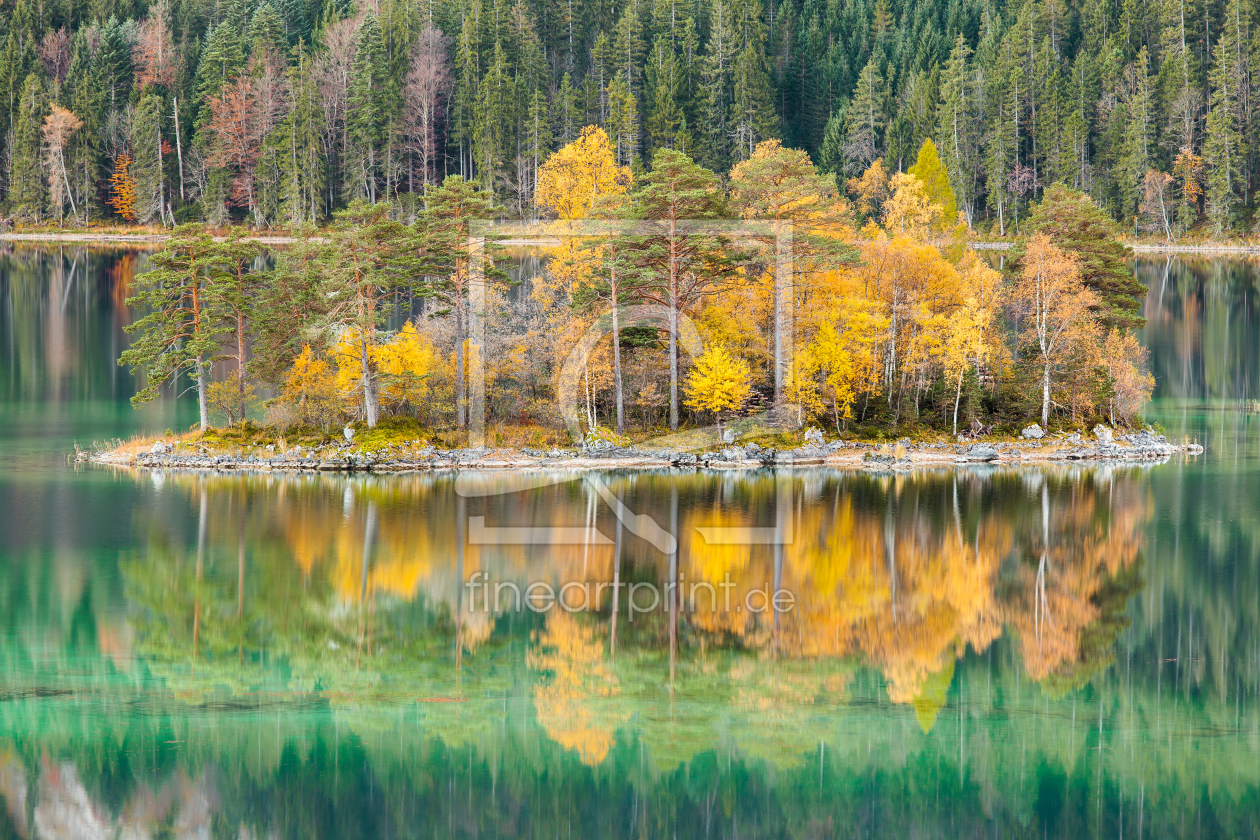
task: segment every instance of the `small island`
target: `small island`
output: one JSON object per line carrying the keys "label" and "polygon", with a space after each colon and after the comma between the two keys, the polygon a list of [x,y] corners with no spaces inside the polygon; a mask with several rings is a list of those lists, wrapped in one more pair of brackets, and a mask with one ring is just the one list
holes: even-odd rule
{"label": "small island", "polygon": [[590,126],[541,165],[535,200],[555,221],[495,226],[490,195],[456,175],[429,191],[423,210],[355,202],[324,231],[310,230],[285,247],[271,247],[235,229],[222,237],[195,225],[180,226],[135,281],[128,302],[145,314],[127,328],[136,338],[118,360],[141,377],[137,406],[173,388],[195,389],[200,412],[196,431],[95,447],[77,457],[107,464],[158,468],[406,471],[451,468],[832,465],[891,470],[923,465],[1155,459],[1202,450],[1190,441],[1171,442],[1140,418],[1154,386],[1137,333],[1145,289],[1132,272],[1116,225],[1085,194],[1053,185],[1023,221],[1024,235],[996,266],[970,248],[945,168],[929,139],[908,171],[889,174],[880,160],[847,184],[852,201],[802,152],[768,140],[722,178],[680,151],[660,149],[642,174],[618,165],[615,147],[602,129]]}

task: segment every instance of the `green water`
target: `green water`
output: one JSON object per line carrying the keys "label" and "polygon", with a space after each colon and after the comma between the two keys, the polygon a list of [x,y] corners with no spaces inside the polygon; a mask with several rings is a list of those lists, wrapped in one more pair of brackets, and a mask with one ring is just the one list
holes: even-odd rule
{"label": "green water", "polygon": [[[126,342],[125,284],[138,263],[133,254],[75,249],[0,254],[0,837],[1254,837],[1260,833],[1260,418],[1239,405],[1260,397],[1256,268],[1241,262],[1141,262],[1150,289],[1146,338],[1160,385],[1151,420],[1208,446],[1205,456],[1149,467],[928,471],[897,479],[820,470],[740,475],[663,473],[606,476],[606,489],[680,538],[675,557],[622,530],[589,482],[579,479],[503,495],[461,497],[451,477],[136,476],[66,463],[74,444],[190,426],[196,406],[170,397],[137,413],[126,402],[135,385],[112,361]],[[591,597],[589,610],[516,610],[509,593],[532,583]],[[492,544],[480,528],[565,527],[578,537],[565,545]],[[681,603],[629,615],[622,587],[614,637],[610,581],[639,584],[640,605],[674,580]],[[784,536],[779,545],[712,545],[697,527],[759,527]],[[497,608],[459,583],[477,572],[505,597]],[[760,611],[756,588],[791,592],[791,609]]]}

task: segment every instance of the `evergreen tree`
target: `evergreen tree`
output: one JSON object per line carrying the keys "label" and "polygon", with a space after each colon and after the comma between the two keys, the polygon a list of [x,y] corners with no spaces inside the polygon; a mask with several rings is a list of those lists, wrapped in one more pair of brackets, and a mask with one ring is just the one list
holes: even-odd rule
{"label": "evergreen tree", "polygon": [[954,192],[959,198],[969,227],[972,223],[978,204],[981,168],[981,142],[982,96],[976,76],[970,65],[972,51],[960,33],[941,76],[940,101],[936,134]]}
{"label": "evergreen tree", "polygon": [[1238,91],[1230,74],[1225,41],[1216,44],[1213,64],[1209,79],[1212,88],[1211,107],[1208,113],[1204,146],[1204,168],[1207,174],[1206,204],[1208,217],[1217,235],[1221,235],[1231,224],[1238,198],[1237,191],[1240,186],[1241,139],[1238,124]]}
{"label": "evergreen tree", "polygon": [[1141,197],[1142,182],[1154,163],[1155,141],[1155,107],[1146,48],[1142,47],[1132,65],[1126,70],[1123,106],[1119,111],[1123,114],[1124,126],[1123,149],[1118,162],[1116,179],[1120,190],[1123,219],[1136,218]]}
{"label": "evergreen tree", "polygon": [[425,210],[416,222],[415,229],[423,246],[425,273],[430,281],[424,293],[431,299],[445,305],[453,316],[455,339],[455,370],[456,426],[461,429],[467,428],[468,419],[467,389],[465,375],[465,342],[468,326],[469,295],[472,278],[467,245],[471,222],[489,217],[491,207],[488,195],[460,176],[453,175],[446,178],[440,187],[430,192]]}
{"label": "evergreen tree", "polygon": [[135,181],[136,204],[135,211],[138,221],[144,224],[149,224],[156,220],[164,223],[166,213],[165,192],[165,158],[163,150],[163,101],[153,93],[142,97],[135,110],[132,120],[131,154],[133,160],[129,171]]}
{"label": "evergreen tree", "polygon": [[677,430],[679,421],[679,375],[678,336],[679,314],[715,290],[733,274],[726,243],[716,237],[690,234],[678,227],[678,222],[693,219],[720,218],[725,215],[725,203],[718,177],[680,151],[660,148],[653,156],[650,169],[633,195],[633,214],[640,218],[662,222],[662,234],[647,239],[638,249],[634,259],[643,280],[639,292],[646,298],[668,309],[670,318],[668,347],[669,375],[669,424],[671,431]]}
{"label": "evergreen tree", "polygon": [[856,176],[865,170],[880,154],[882,146],[882,134],[886,121],[884,110],[886,96],[884,82],[879,71],[879,58],[873,56],[862,71],[852,99],[847,108],[845,122],[845,140],[842,150],[844,164],[842,171],[851,176]]}
{"label": "evergreen tree", "polygon": [[209,427],[208,384],[211,363],[218,357],[220,339],[228,331],[222,319],[218,290],[211,285],[209,270],[215,258],[217,248],[209,235],[194,226],[186,225],[176,229],[163,250],[149,258],[150,269],[133,279],[134,295],[126,300],[127,305],[141,308],[149,313],[126,327],[127,332],[140,333],[120,356],[117,364],[130,366],[133,373],[144,371],[146,384],[131,400],[136,407],[156,398],[162,386],[183,372],[192,377],[197,388],[200,424],[203,431]]}
{"label": "evergreen tree", "polygon": [[651,149],[662,148],[674,148],[675,139],[684,117],[681,106],[682,96],[682,81],[679,64],[667,37],[658,35],[646,68],[646,82],[648,101],[648,116],[646,122],[646,130]]}
{"label": "evergreen tree", "polygon": [[[227,83],[245,70],[245,54],[244,41],[238,28],[229,21],[225,20],[212,28],[207,34],[205,44],[201,54],[196,77],[196,90],[197,102],[204,106],[212,96],[217,95]],[[209,119],[208,109],[202,107],[197,124],[202,124]]]}
{"label": "evergreen tree", "polygon": [[12,138],[12,172],[9,185],[8,204],[13,215],[35,221],[40,220],[45,214],[47,203],[47,186],[41,163],[42,127],[48,111],[48,98],[42,73],[32,72],[27,77],[20,96]]}
{"label": "evergreen tree", "polygon": [[285,32],[284,21],[271,2],[263,2],[258,6],[250,20],[248,31],[248,37],[251,53],[258,55],[265,52],[270,52],[276,56],[283,57],[288,51],[288,39]]}
{"label": "evergreen tree", "polygon": [[734,68],[730,125],[734,141],[732,152],[734,161],[744,160],[751,157],[757,145],[760,141],[779,137],[778,117],[773,106],[773,94],[760,45],[751,40],[739,54]]}
{"label": "evergreen tree", "polygon": [[366,15],[358,29],[354,58],[349,79],[346,126],[347,148],[343,164],[346,172],[343,190],[347,199],[361,199],[375,204],[382,174],[382,150],[386,128],[385,120],[386,100],[385,70],[380,28],[374,15]]}

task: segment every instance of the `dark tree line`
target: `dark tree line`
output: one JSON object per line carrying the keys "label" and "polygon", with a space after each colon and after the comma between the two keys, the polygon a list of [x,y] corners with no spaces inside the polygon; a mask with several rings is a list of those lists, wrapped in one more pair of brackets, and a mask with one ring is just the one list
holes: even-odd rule
{"label": "dark tree line", "polygon": [[1059,182],[1085,191],[1125,226],[1141,226],[1171,238],[1196,224],[1215,234],[1246,231],[1252,225],[1260,133],[1250,68],[1259,62],[1256,0],[991,0],[362,0],[3,0],[0,14],[0,206],[19,219],[85,222],[111,217],[146,223],[243,220],[261,226],[320,223],[357,198],[415,212],[429,186],[458,173],[492,194],[499,215],[531,217],[537,172],[548,155],[593,123],[606,128],[622,164],[642,170],[661,147],[682,150],[713,171],[725,172],[769,138],[803,150],[842,180],[857,177],[879,158],[890,171],[907,169],[924,138],[935,139],[966,222],[1005,233],[1049,185]]}

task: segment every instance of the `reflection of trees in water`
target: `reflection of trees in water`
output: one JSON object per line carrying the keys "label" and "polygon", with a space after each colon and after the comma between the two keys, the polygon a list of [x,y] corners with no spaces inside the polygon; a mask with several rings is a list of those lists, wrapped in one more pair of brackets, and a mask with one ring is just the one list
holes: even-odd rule
{"label": "reflection of trees in water", "polygon": [[[1020,684],[1013,668],[991,673],[977,657],[958,664],[949,698],[926,734],[903,707],[881,702],[882,686],[860,674],[832,679],[835,692],[811,687],[831,660],[777,660],[714,653],[706,657],[714,672],[682,666],[674,705],[661,692],[608,695],[634,712],[594,767],[578,748],[560,743],[529,715],[530,694],[509,693],[468,669],[466,704],[397,703],[387,710],[345,705],[316,712],[278,704],[208,714],[163,691],[162,705],[136,716],[130,704],[84,699],[58,705],[0,703],[0,792],[0,836],[17,835],[14,815],[60,808],[63,822],[88,815],[107,827],[134,827],[134,837],[195,836],[186,829],[209,824],[212,836],[345,837],[638,837],[761,836],[816,838],[830,820],[868,836],[1122,836],[1137,835],[1163,837],[1255,835],[1257,709],[1244,707],[1243,734],[1236,733],[1234,706],[1162,703],[1115,680],[1102,680],[1081,697],[1050,699]],[[628,656],[618,662],[620,686],[633,692],[637,675]],[[739,685],[729,692],[714,674],[729,674]],[[999,640],[995,660],[1016,653]]]}
{"label": "reflection of trees in water", "polygon": [[122,399],[134,393],[133,379],[113,362],[129,341],[121,329],[132,317],[123,304],[128,284],[144,260],[144,252],[132,249],[43,246],[22,247],[9,254],[0,254],[0,319],[7,337],[0,350],[0,397],[13,400]]}
{"label": "reflection of trees in water", "polygon": [[[1052,677],[1068,689],[1107,665],[1128,595],[1138,583],[1134,568],[1152,507],[1143,471],[1099,468],[986,474],[951,471],[892,477],[827,472],[791,480],[790,541],[782,547],[708,544],[698,526],[761,526],[785,519],[775,512],[779,491],[775,476],[641,476],[616,486],[632,506],[668,523],[671,492],[680,494],[679,619],[686,646],[719,644],[795,657],[860,657],[884,673],[892,701],[905,704],[921,694],[925,682],[970,649],[983,652],[1005,625],[1018,636],[1025,671],[1036,680]],[[602,626],[611,600],[612,558],[610,540],[545,546],[465,545],[462,579],[480,571],[491,580],[470,599],[456,568],[456,498],[447,479],[419,476],[385,480],[176,476],[171,487],[204,504],[209,561],[181,556],[161,565],[140,557],[125,565],[133,599],[146,605],[146,649],[155,655],[213,659],[305,647],[361,664],[361,657],[409,643],[398,635],[397,620],[425,603],[434,631],[460,624],[463,649],[476,650],[530,582],[587,583]],[[576,482],[492,499],[477,514],[496,524],[611,527],[606,518],[593,521],[586,486]],[[625,548],[628,579],[652,580],[664,594],[670,575],[669,559],[639,543]],[[659,612],[625,625],[635,644],[653,646],[664,617]],[[776,586],[794,594],[793,610],[756,612]],[[570,624],[592,634],[597,615],[583,615],[571,622],[548,621],[542,637]],[[607,648],[607,631],[600,626],[598,643]]]}
{"label": "reflection of trees in water", "polygon": [[[1138,558],[1152,506],[1142,471],[1071,470],[986,475],[948,472],[874,479],[863,476],[839,477],[811,503],[798,505],[795,540],[784,550],[783,586],[796,594],[797,608],[780,616],[779,633],[772,633],[771,617],[744,612],[694,613],[688,617],[705,633],[729,633],[754,646],[770,646],[787,655],[820,656],[858,653],[886,676],[890,699],[903,704],[920,695],[925,682],[970,649],[982,653],[1005,626],[1018,636],[1024,667],[1032,679],[1083,682],[1111,661],[1109,651],[1120,626],[1118,617],[1138,582],[1130,570]],[[735,590],[738,604],[748,588],[773,578],[771,552],[738,546],[706,546],[695,540],[690,547],[693,577],[715,582],[728,572],[749,583]],[[741,523],[725,508],[721,524],[751,524],[747,514]],[[1126,581],[1116,602],[1118,575]]]}
{"label": "reflection of trees in water", "polygon": [[1157,382],[1157,397],[1231,400],[1260,397],[1260,344],[1254,335],[1260,322],[1260,275],[1253,260],[1172,257],[1139,260],[1135,266],[1139,277],[1149,287],[1144,309],[1147,320],[1142,339],[1151,351],[1151,366]]}

